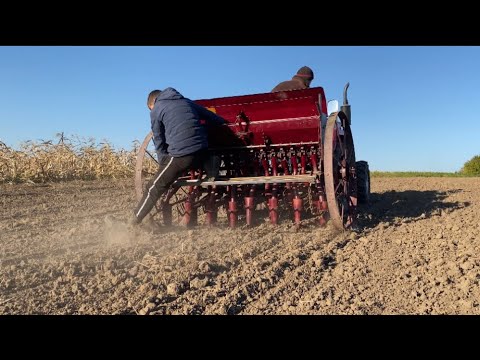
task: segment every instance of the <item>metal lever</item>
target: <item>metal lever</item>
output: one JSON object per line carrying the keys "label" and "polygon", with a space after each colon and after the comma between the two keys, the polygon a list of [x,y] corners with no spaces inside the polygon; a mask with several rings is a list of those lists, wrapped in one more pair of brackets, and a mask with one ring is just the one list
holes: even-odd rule
{"label": "metal lever", "polygon": [[344,88],[344,92],[343,94],[344,98],[343,100],[343,104],[341,107],[341,111],[344,112],[347,117],[348,125],[351,125],[351,108],[349,104],[348,105],[347,91],[349,86],[349,82],[348,81]]}
{"label": "metal lever", "polygon": [[348,105],[349,103],[348,104],[347,91],[349,86],[349,82],[348,81],[344,88],[343,97],[344,98],[343,101],[343,105]]}

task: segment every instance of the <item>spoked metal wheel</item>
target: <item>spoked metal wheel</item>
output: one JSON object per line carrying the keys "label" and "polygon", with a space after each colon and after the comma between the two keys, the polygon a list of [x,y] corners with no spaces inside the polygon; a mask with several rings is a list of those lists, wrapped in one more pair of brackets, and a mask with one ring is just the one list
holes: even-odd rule
{"label": "spoked metal wheel", "polygon": [[141,200],[146,185],[150,179],[154,176],[158,169],[158,161],[153,142],[153,134],[151,131],[145,138],[138,152],[136,161],[135,174],[135,185],[136,197],[137,201]]}
{"label": "spoked metal wheel", "polygon": [[[159,165],[153,141],[153,135],[151,131],[145,138],[138,152],[136,161],[135,174],[135,188],[137,201],[141,201],[144,191],[147,191],[147,186],[149,182],[154,176],[159,169]],[[175,225],[182,224],[184,220],[185,210],[185,204],[188,198],[189,190],[181,188],[174,188],[172,187],[160,198],[151,214],[155,220],[162,220],[165,225]]]}
{"label": "spoked metal wheel", "polygon": [[357,196],[357,182],[355,170],[355,153],[353,139],[346,115],[343,112],[334,113],[328,118],[325,133],[324,153],[325,189],[330,217],[334,224],[339,229],[347,229],[351,227],[356,218]]}

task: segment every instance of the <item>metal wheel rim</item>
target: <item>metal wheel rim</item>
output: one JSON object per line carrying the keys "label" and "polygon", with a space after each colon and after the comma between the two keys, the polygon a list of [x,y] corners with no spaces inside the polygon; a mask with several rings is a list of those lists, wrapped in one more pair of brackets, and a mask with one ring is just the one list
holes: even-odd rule
{"label": "metal wheel rim", "polygon": [[146,153],[149,144],[153,137],[153,133],[149,132],[145,138],[142,144],[139,149],[136,160],[135,173],[135,187],[136,197],[137,201],[140,201],[143,195],[143,190],[144,177],[143,170]]}
{"label": "metal wheel rim", "polygon": [[[355,166],[355,154],[352,134],[345,115],[343,112],[334,113],[328,118],[325,133],[324,156],[324,167],[325,189],[330,217],[336,227],[343,230],[349,228],[355,220],[356,216],[357,196]],[[344,132],[343,138],[335,131],[337,122],[337,117],[340,118]],[[342,169],[346,175],[343,180],[341,173]],[[336,140],[336,145],[334,149],[333,143],[334,137]]]}

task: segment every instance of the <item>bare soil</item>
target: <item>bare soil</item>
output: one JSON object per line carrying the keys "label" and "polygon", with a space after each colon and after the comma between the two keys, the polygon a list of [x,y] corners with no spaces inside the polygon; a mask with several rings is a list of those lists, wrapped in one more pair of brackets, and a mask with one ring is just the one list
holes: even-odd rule
{"label": "bare soil", "polygon": [[192,230],[179,227],[156,232],[141,228],[131,232],[122,224],[110,226],[103,220],[108,213],[124,220],[136,204],[132,180],[76,182],[44,185],[0,185],[0,314],[479,314],[480,288],[480,178],[372,178],[372,203],[360,209],[360,233],[338,232],[330,226],[321,229],[308,219],[298,232],[287,219],[275,228],[261,218],[260,224],[249,230],[243,226],[231,231],[224,220],[215,228],[198,227]]}

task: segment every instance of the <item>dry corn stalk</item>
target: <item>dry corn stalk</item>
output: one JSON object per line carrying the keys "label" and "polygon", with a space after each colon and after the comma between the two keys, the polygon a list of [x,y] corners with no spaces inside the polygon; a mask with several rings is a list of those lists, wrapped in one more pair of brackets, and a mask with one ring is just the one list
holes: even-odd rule
{"label": "dry corn stalk", "polygon": [[[87,140],[77,137],[67,138],[61,133],[56,136],[61,138],[56,145],[52,140],[46,141],[27,141],[22,143],[19,150],[12,149],[0,140],[0,182],[22,182],[29,181],[38,182],[59,181],[79,179],[85,180],[90,179],[113,178],[120,178],[133,176],[138,146],[138,141],[134,141],[134,149],[127,151],[122,149],[116,150],[107,140],[97,144],[93,138]],[[156,165],[152,162],[152,169]]]}

